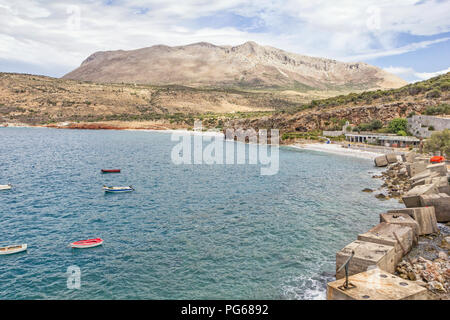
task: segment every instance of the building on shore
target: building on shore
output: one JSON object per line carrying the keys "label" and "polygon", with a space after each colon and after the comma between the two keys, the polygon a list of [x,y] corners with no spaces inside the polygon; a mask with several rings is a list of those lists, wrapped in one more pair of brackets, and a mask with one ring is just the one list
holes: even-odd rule
{"label": "building on shore", "polygon": [[410,136],[400,136],[393,134],[388,134],[366,133],[345,133],[345,139],[350,142],[354,142],[374,144],[389,147],[410,147],[419,146],[420,142],[420,139]]}
{"label": "building on shore", "polygon": [[415,115],[407,119],[408,123],[408,131],[417,137],[422,138],[429,138],[433,132],[438,131],[442,131],[445,129],[450,129],[450,117],[438,116]]}
{"label": "building on shore", "polygon": [[346,123],[342,126],[342,130],[330,131],[323,130],[323,136],[328,137],[337,137],[343,135],[347,132],[348,132],[347,129],[350,125],[350,124],[347,120]]}

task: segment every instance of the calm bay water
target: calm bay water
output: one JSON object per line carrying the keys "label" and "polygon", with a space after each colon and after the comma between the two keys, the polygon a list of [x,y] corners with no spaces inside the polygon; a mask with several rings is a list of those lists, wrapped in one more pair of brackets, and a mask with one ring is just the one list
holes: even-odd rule
{"label": "calm bay water", "polygon": [[[173,165],[170,155],[175,142],[170,141],[170,134],[154,132],[65,130],[32,128],[0,128],[0,184],[13,183],[14,190],[0,192],[0,245],[28,243],[28,252],[9,256],[0,256],[0,299],[309,299],[325,297],[325,284],[333,276],[336,251],[378,222],[378,214],[389,208],[401,207],[395,200],[379,201],[371,194],[360,192],[365,187],[377,188],[382,182],[371,178],[371,172],[377,172],[372,161],[309,151],[280,148],[280,172],[272,176],[261,176],[258,165]],[[84,250],[74,250],[66,246],[71,242],[100,236],[105,242],[103,246]],[[67,268],[73,264],[81,269],[81,289],[67,289]],[[100,188],[104,185],[134,185],[135,193],[106,195]],[[100,168],[122,168],[122,174],[101,175]]]}

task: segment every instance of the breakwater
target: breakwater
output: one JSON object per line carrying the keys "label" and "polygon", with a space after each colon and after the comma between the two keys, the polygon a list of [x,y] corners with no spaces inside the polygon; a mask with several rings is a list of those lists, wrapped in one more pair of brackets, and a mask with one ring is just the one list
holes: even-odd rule
{"label": "breakwater", "polygon": [[[430,163],[430,157],[425,157],[413,152],[401,155],[389,154],[375,158],[375,166],[388,168],[378,177],[383,179],[388,195],[376,196],[382,199],[399,198],[406,208],[388,210],[380,214],[380,223],[364,233],[359,234],[355,240],[336,253],[336,280],[327,284],[327,298],[331,300],[346,300],[355,299],[359,300],[378,299],[389,300],[418,299],[447,299],[450,291],[450,262],[448,258],[448,251],[450,244],[450,230],[443,223],[450,222],[450,190],[446,163]],[[426,258],[419,255],[424,246],[430,247],[430,243],[435,244],[435,254]]]}

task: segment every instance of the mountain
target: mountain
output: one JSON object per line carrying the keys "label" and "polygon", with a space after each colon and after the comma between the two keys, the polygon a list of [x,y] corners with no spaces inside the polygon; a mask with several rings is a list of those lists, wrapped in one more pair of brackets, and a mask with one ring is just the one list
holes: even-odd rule
{"label": "mountain", "polygon": [[172,47],[160,45],[129,51],[120,50],[116,51],[97,52],[88,57],[78,68],[67,74],[62,78],[105,83],[131,83],[161,85],[181,85],[201,87],[277,88],[296,89],[302,91],[309,89],[320,90],[359,90],[397,88],[406,85],[405,81],[381,69],[361,62],[351,63],[339,62],[335,60],[312,57],[291,53],[272,47],[259,45],[254,42],[249,42],[236,46],[218,46],[208,43],[202,42],[183,46]]}

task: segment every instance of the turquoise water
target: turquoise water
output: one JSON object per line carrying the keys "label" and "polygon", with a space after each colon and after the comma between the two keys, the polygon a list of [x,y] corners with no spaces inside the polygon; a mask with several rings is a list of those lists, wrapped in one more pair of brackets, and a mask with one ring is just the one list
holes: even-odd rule
{"label": "turquoise water", "polygon": [[[28,243],[28,252],[0,257],[0,299],[306,299],[325,298],[325,284],[333,276],[336,251],[378,222],[378,214],[384,210],[401,206],[395,201],[379,201],[371,194],[360,192],[365,187],[377,188],[382,182],[370,177],[377,170],[369,160],[287,148],[280,148],[280,172],[272,176],[261,176],[258,165],[173,165],[170,156],[174,144],[167,133],[151,132],[69,130],[29,128],[0,128],[0,184],[13,183],[14,190],[0,192],[0,246],[19,243]],[[74,250],[66,246],[71,242],[100,236],[105,241],[102,247],[83,250]],[[67,289],[67,268],[74,265],[81,269],[81,289]],[[107,195],[100,189],[104,185],[134,185],[135,193]],[[122,174],[101,175],[100,168],[122,168]]]}

